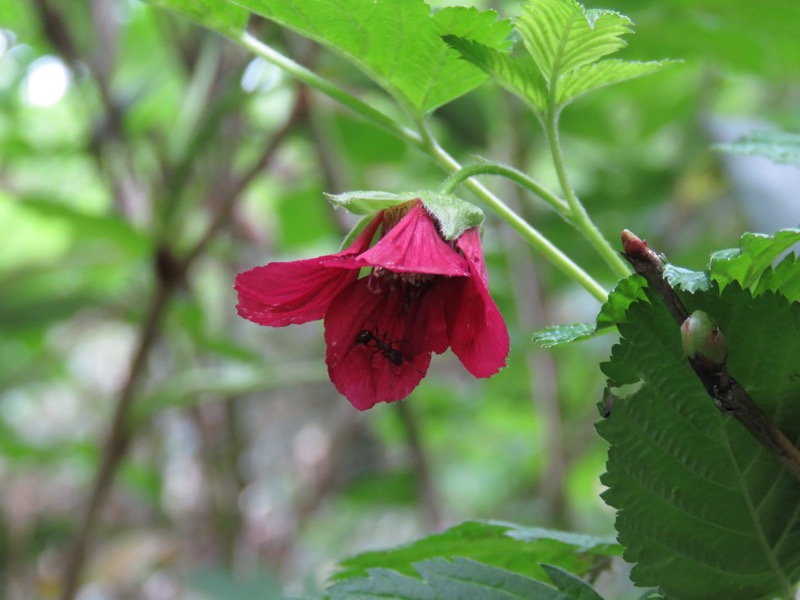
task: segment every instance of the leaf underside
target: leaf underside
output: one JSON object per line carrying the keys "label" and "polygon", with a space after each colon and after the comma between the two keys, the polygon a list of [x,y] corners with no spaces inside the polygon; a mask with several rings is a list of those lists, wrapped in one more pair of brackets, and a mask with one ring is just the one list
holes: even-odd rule
{"label": "leaf underside", "polygon": [[[640,389],[627,398],[616,398],[611,416],[597,424],[598,433],[610,443],[606,473],[601,480],[609,488],[602,497],[617,510],[619,541],[626,546],[625,559],[635,564],[631,578],[639,586],[660,586],[670,598],[724,598],[750,600],[789,592],[800,575],[800,483],[791,477],[774,456],[767,453],[734,418],[720,414],[683,356],[679,330],[659,299],[631,303],[619,328],[622,339],[613,349],[611,361],[602,365],[611,389],[638,382]],[[702,309],[714,317],[729,340],[729,371],[785,433],[796,442],[800,433],[800,306],[768,291],[754,298],[734,282],[720,293],[717,287],[683,296],[689,310]]]}
{"label": "leaf underside", "polygon": [[414,564],[426,559],[439,558],[451,559],[457,557],[468,558],[545,582],[548,578],[538,563],[555,565],[574,573],[585,574],[597,565],[597,561],[603,557],[621,555],[621,548],[613,539],[535,528],[520,527],[511,523],[468,521],[440,533],[429,536],[404,546],[383,550],[366,552],[342,561],[339,571],[331,578],[336,581],[366,576],[370,570],[377,568],[387,568],[404,575],[413,576],[417,574]]}
{"label": "leaf underside", "polygon": [[749,155],[756,155],[765,157],[775,162],[800,166],[800,134],[781,131],[756,131],[745,136],[731,144],[722,144],[715,146],[716,149],[731,153]]}
{"label": "leaf underside", "polygon": [[432,13],[430,6],[421,0],[378,0],[367,2],[360,0],[236,0],[237,4],[316,41],[350,60],[393,95],[418,114],[429,112],[478,86],[486,80],[486,74],[464,61],[442,41],[441,36],[450,34],[475,40],[490,47],[501,49],[507,48],[511,25],[508,20],[499,20],[495,12],[463,7],[450,7]]}
{"label": "leaf underside", "polygon": [[529,600],[533,598],[541,600],[601,600],[586,583],[565,571],[547,566],[549,574],[559,589],[554,588],[539,581],[465,558],[456,558],[450,562],[440,557],[416,563],[414,567],[420,579],[385,569],[370,569],[368,577],[348,580],[337,584],[327,590],[331,600],[385,600],[389,598],[396,600],[451,600],[459,598],[474,600]]}

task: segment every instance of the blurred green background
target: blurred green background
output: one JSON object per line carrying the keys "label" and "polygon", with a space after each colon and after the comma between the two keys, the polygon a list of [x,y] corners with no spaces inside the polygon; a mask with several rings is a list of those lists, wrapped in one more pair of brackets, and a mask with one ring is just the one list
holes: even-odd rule
{"label": "blurred green background", "polygon": [[[489,518],[601,534],[613,532],[614,515],[599,499],[605,447],[592,430],[604,381],[598,367],[614,340],[610,336],[566,348],[544,351],[530,343],[532,332],[551,324],[592,320],[599,306],[592,298],[537,256],[490,214],[484,236],[493,294],[507,320],[513,344],[508,367],[490,381],[473,380],[450,353],[434,359],[430,373],[408,402],[359,413],[328,383],[320,323],[269,330],[237,318],[232,283],[236,272],[273,260],[305,258],[333,251],[352,221],[329,207],[321,194],[368,188],[395,192],[436,186],[444,176],[428,159],[220,37],[136,0],[5,0],[0,7],[0,548],[0,599],[55,598],[63,565],[103,454],[102,441],[119,398],[130,388],[135,426],[122,468],[91,538],[83,599],[241,599],[318,595],[337,558],[406,541],[470,518]],[[683,267],[702,268],[710,250],[733,246],[744,230],[771,232],[800,222],[798,171],[759,159],[718,155],[709,146],[760,126],[800,131],[800,5],[792,0],[734,3],[717,0],[618,0],[587,5],[620,10],[637,24],[623,57],[646,60],[677,57],[685,62],[656,75],[609,88],[576,101],[563,115],[563,142],[573,182],[593,218],[615,244],[621,229],[630,228]],[[436,112],[431,126],[462,163],[478,154],[522,167],[556,189],[539,126],[520,103],[488,84]],[[379,90],[337,57],[266,22],[255,22],[257,35],[379,107],[388,105]],[[541,204],[497,179],[487,184],[610,289],[615,282],[588,245]],[[466,2],[514,17],[516,2]],[[622,564],[606,586],[622,594],[625,577]]]}

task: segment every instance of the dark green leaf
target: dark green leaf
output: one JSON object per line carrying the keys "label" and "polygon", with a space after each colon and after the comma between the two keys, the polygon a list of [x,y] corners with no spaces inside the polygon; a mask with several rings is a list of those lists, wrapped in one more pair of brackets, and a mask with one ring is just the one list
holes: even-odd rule
{"label": "dark green leaf", "polygon": [[583,574],[592,569],[598,556],[616,555],[621,551],[612,539],[543,529],[522,527],[507,523],[468,521],[439,534],[432,535],[408,545],[381,551],[366,552],[341,562],[339,571],[332,578],[336,580],[341,580],[364,576],[370,569],[385,567],[407,575],[415,575],[413,564],[425,559],[437,557],[445,558],[466,557],[544,581],[546,576],[539,566],[540,562],[557,565],[574,573]]}
{"label": "dark green leaf", "polygon": [[544,564],[541,565],[554,585],[571,600],[603,600],[601,596],[588,584],[574,575],[558,567]]}
{"label": "dark green leaf", "polygon": [[354,579],[336,584],[327,590],[332,600],[385,600],[389,598],[400,600],[452,600],[458,598],[468,598],[472,600],[529,600],[533,598],[541,600],[564,600],[571,598],[538,581],[507,571],[464,558],[456,558],[451,562],[441,558],[433,558],[413,565],[423,581],[385,569],[370,569],[368,578]]}
{"label": "dark green leaf", "polygon": [[[611,416],[596,425],[600,435],[610,442],[607,471],[602,480],[609,488],[602,497],[618,511],[616,526],[621,544],[626,545],[625,559],[635,564],[631,578],[640,586],[661,586],[669,597],[751,599],[789,593],[800,574],[800,484],[733,419],[719,412],[683,356],[678,327],[660,302],[634,302],[619,327],[622,338],[602,370],[610,377],[610,388],[628,383],[632,377],[641,382],[638,390],[627,398],[616,398]],[[790,439],[798,439],[800,427],[800,306],[769,292],[755,298],[732,283],[720,295],[716,287],[686,298],[690,310],[701,308],[715,317],[729,341],[729,370]]]}

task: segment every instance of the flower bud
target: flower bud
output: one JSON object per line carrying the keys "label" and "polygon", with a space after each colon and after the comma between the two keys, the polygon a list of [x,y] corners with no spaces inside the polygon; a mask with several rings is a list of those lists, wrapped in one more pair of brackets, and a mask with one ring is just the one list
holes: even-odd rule
{"label": "flower bud", "polygon": [[727,358],[727,346],[725,337],[717,324],[707,313],[698,310],[692,313],[683,323],[681,327],[682,344],[684,353],[687,358],[694,361],[707,370],[717,370],[724,366]]}

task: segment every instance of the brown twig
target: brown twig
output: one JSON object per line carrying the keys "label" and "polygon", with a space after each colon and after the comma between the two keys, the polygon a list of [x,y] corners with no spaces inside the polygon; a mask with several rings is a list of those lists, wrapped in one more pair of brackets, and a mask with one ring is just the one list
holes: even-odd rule
{"label": "brown twig", "polygon": [[118,397],[111,425],[103,446],[102,461],[94,481],[86,507],[70,552],[66,560],[61,599],[71,600],[75,597],[88,550],[89,540],[97,523],[97,516],[107,497],[117,470],[127,450],[131,435],[131,430],[128,416],[144,372],[147,359],[158,336],[160,324],[168,304],[172,291],[170,284],[161,279],[155,290],[142,326],[138,342],[125,383]]}
{"label": "brown twig", "polygon": [[172,295],[184,282],[190,267],[199,258],[230,219],[236,201],[249,182],[264,169],[304,112],[305,102],[302,94],[298,94],[295,106],[286,124],[273,136],[260,157],[249,169],[228,188],[227,193],[206,232],[184,258],[177,258],[166,248],[159,248],[154,265],[154,272],[157,285],[142,327],[138,345],[131,364],[128,377],[117,399],[113,420],[103,447],[102,461],[92,486],[87,505],[65,565],[60,600],[71,600],[75,598],[87,557],[89,542],[101,510],[107,498],[117,471],[126,454],[132,435],[133,426],[130,417],[138,386],[143,377],[147,359],[157,337],[161,322]]}
{"label": "brown twig", "polygon": [[[736,380],[728,373],[726,363],[710,364],[706,361],[688,357],[689,363],[720,411],[737,419],[759,443],[766,450],[777,457],[792,475],[800,481],[800,451],[783,433],[762,410]],[[648,284],[663,300],[668,310],[680,327],[689,316],[689,312],[675,291],[664,278],[663,263],[660,256],[650,248],[646,242],[625,229],[622,236],[624,250],[621,254],[633,267],[636,272],[647,280]]]}

